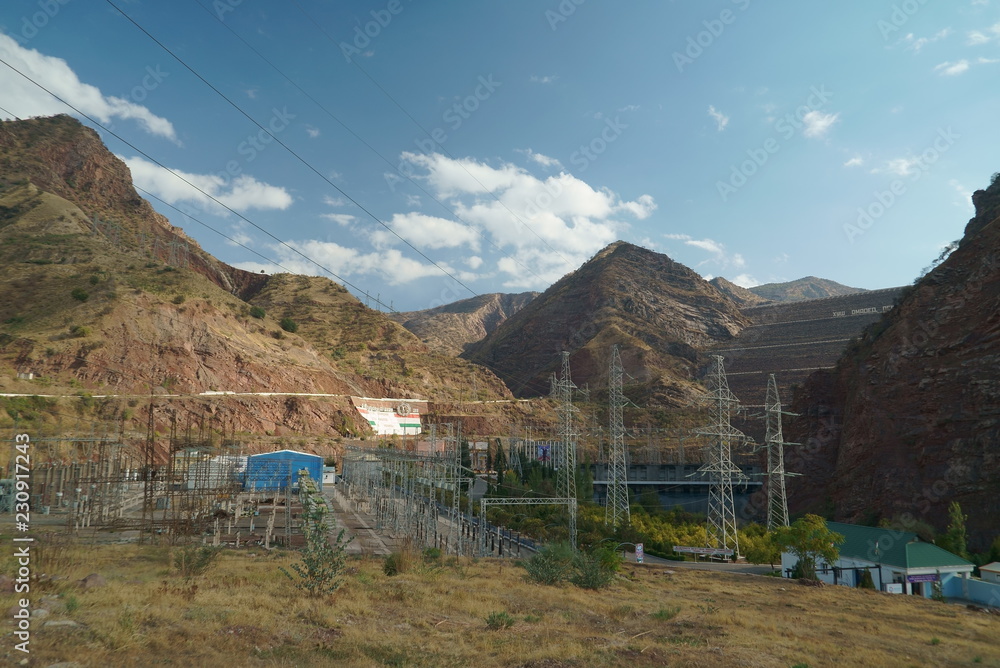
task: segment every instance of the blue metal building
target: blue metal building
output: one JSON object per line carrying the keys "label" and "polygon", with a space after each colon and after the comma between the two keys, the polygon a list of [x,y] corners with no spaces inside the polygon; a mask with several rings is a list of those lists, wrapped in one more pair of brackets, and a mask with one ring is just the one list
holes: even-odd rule
{"label": "blue metal building", "polygon": [[284,491],[290,484],[294,490],[298,485],[299,470],[306,469],[313,481],[322,489],[324,459],[317,455],[289,450],[282,450],[274,452],[252,455],[248,456],[244,480],[245,491],[265,490]]}

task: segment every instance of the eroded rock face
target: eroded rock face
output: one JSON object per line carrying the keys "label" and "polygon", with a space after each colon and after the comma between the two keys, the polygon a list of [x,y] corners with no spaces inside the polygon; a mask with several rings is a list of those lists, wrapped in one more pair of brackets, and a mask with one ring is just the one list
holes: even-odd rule
{"label": "eroded rock face", "polygon": [[732,337],[749,323],[735,303],[690,269],[664,255],[624,242],[616,242],[603,250],[577,270],[558,281],[481,342],[471,345],[463,356],[489,365],[502,377],[514,393],[521,396],[544,395],[549,391],[549,373],[558,372],[562,350],[572,353],[573,379],[579,386],[587,382],[591,388],[606,387],[611,344],[621,343],[624,366],[641,383],[647,383],[658,398],[671,404],[698,391],[692,385],[699,362],[696,350]]}
{"label": "eroded rock face", "polygon": [[458,356],[470,344],[480,341],[527,305],[538,293],[526,292],[515,294],[491,293],[424,310],[398,313],[389,316],[412,332],[432,350],[446,354]]}
{"label": "eroded rock face", "polygon": [[998,179],[988,190],[975,192],[976,215],[969,223],[958,250],[904,294],[899,305],[869,329],[858,344],[848,349],[834,372],[814,375],[796,399],[794,410],[803,414],[791,424],[790,439],[804,443],[788,455],[787,469],[806,474],[788,482],[792,510],[833,510],[837,520],[870,522],[897,517],[905,522],[926,521],[941,531],[947,526],[947,505],[956,500],[967,515],[970,546],[984,549],[1000,530],[1000,300],[1000,183]]}

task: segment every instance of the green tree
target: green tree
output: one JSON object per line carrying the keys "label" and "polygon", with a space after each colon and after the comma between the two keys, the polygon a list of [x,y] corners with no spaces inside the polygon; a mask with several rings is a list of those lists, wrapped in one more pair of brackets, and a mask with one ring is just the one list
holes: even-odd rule
{"label": "green tree", "polygon": [[761,564],[768,563],[773,570],[776,563],[780,561],[781,549],[776,543],[774,538],[774,534],[769,532],[765,532],[758,535],[746,535],[740,538],[740,542],[741,550],[749,563]]}
{"label": "green tree", "polygon": [[298,329],[297,323],[293,319],[286,317],[280,320],[279,324],[282,329],[288,332],[292,333],[296,333]]}
{"label": "green tree", "polygon": [[259,319],[263,319],[266,314],[265,310],[261,307],[257,306],[252,306],[249,311],[249,315],[254,318]]}
{"label": "green tree", "polygon": [[290,579],[297,580],[294,586],[307,592],[310,597],[317,597],[334,593],[343,583],[343,575],[346,565],[346,548],[352,539],[344,540],[345,531],[342,529],[337,536],[335,543],[331,545],[323,518],[325,510],[324,506],[316,505],[304,516],[304,529],[306,544],[302,552],[302,563],[291,564],[292,573],[282,567],[280,571]]}
{"label": "green tree", "polygon": [[782,550],[795,554],[798,558],[798,566],[801,571],[801,577],[814,580],[818,579],[816,573],[817,561],[821,558],[829,564],[833,564],[839,557],[838,545],[844,543],[844,536],[829,529],[824,518],[817,515],[807,514],[788,527],[780,527],[773,532],[776,545]]}
{"label": "green tree", "polygon": [[967,549],[966,530],[965,522],[969,518],[963,514],[959,503],[954,501],[949,505],[949,524],[945,533],[939,537],[937,544],[941,547],[968,560],[969,554]]}
{"label": "green tree", "polygon": [[865,589],[873,590],[876,588],[874,582],[870,569],[865,568],[858,584],[858,588]]}

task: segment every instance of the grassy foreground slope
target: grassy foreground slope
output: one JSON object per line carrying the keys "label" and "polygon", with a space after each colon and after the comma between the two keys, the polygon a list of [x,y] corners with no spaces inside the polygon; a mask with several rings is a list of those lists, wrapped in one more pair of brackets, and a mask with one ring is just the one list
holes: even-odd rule
{"label": "grassy foreground slope", "polygon": [[[57,595],[69,609],[33,621],[30,665],[46,666],[58,661],[74,661],[83,666],[425,666],[429,667],[522,666],[763,666],[1000,666],[1000,617],[932,601],[836,587],[813,588],[774,578],[631,565],[611,588],[600,592],[529,584],[522,569],[507,561],[447,559],[392,577],[384,575],[380,559],[352,558],[344,587],[330,599],[312,600],[302,596],[277,569],[298,560],[293,552],[225,553],[209,573],[186,581],[170,568],[169,548],[110,545],[71,548],[65,553],[47,557],[66,580],[32,586],[32,598]],[[24,657],[15,651],[10,616],[5,616],[0,663],[13,666]],[[516,621],[510,629],[490,630],[484,619],[493,612],[506,612]],[[95,571],[107,578],[107,585],[83,591],[74,582]],[[43,623],[68,618],[79,626],[45,627]],[[15,604],[14,594],[0,594],[0,610]]]}

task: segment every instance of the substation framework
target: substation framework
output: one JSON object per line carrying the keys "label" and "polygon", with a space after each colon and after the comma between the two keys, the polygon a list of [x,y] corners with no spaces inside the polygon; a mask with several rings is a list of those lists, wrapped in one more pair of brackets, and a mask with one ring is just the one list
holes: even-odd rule
{"label": "substation framework", "polygon": [[[30,498],[34,526],[53,534],[120,536],[120,540],[181,542],[193,541],[238,547],[273,544],[294,545],[302,539],[295,517],[301,511],[292,489],[291,462],[284,462],[284,470],[271,472],[271,479],[285,481],[265,489],[244,489],[245,456],[233,454],[234,448],[214,445],[203,420],[197,426],[192,419],[183,430],[174,415],[167,437],[158,436],[153,429],[153,409],[151,405],[146,437],[131,435],[76,436],[68,435],[32,439]],[[0,512],[10,512],[9,502],[6,485],[0,485]]]}

